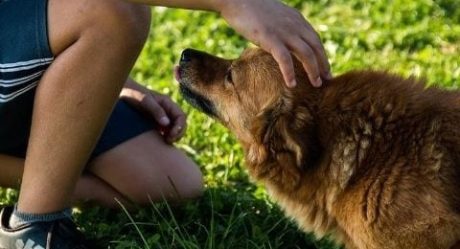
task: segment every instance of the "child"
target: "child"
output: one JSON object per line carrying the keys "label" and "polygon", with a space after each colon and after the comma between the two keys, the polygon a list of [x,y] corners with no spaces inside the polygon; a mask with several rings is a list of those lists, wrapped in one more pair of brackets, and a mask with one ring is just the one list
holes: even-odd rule
{"label": "child", "polygon": [[[92,200],[104,206],[115,207],[114,197],[125,203],[131,201],[142,204],[165,196],[169,199],[198,197],[202,190],[201,173],[192,161],[170,144],[184,135],[186,124],[185,114],[168,97],[152,92],[127,78],[148,34],[150,19],[149,9],[141,4],[219,11],[230,25],[247,38],[273,54],[279,63],[286,82],[290,87],[295,85],[291,52],[302,62],[313,84],[320,87],[322,78],[330,78],[329,65],[317,34],[298,12],[274,0],[139,0],[135,1],[111,0],[77,0],[73,1],[45,0],[0,0],[0,171],[0,186],[16,188],[21,178],[19,201],[15,206],[3,209],[0,215],[0,248],[90,248],[71,220],[69,208],[74,200]],[[152,122],[140,113],[148,113],[156,122]],[[166,131],[160,134],[157,126]]]}

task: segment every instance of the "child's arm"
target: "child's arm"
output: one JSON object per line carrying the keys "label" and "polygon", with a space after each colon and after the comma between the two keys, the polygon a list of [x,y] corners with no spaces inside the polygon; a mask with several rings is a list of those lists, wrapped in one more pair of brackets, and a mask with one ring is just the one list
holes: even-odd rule
{"label": "child's arm", "polygon": [[302,63],[311,83],[315,86],[320,86],[322,83],[322,79],[331,79],[329,63],[320,39],[317,33],[298,11],[285,5],[277,0],[126,0],[133,2],[157,6],[161,6],[192,9],[209,10],[219,12],[226,21],[238,32],[246,38],[272,54],[279,65],[285,81],[287,85],[293,87],[296,83],[293,62],[290,52]]}
{"label": "child's arm", "polygon": [[130,2],[131,2],[144,4],[154,6],[162,6],[166,7],[179,8],[199,10],[204,10],[220,12],[220,5],[226,1],[220,0],[126,0]]}

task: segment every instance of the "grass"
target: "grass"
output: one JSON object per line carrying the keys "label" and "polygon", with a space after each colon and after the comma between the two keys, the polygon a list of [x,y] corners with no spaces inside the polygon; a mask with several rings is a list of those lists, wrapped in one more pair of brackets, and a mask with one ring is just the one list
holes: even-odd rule
{"label": "grass", "polygon": [[[311,235],[299,232],[295,224],[284,217],[279,208],[269,200],[263,188],[250,182],[244,167],[242,152],[234,137],[219,124],[192,109],[180,97],[172,76],[172,68],[184,48],[191,47],[226,57],[237,57],[242,50],[249,45],[214,14],[202,12],[156,8],[150,38],[131,74],[135,79],[160,92],[171,95],[189,115],[189,127],[186,137],[177,145],[200,165],[205,177],[206,191],[202,199],[173,207],[164,203],[152,205],[132,213],[116,212],[95,208],[76,214],[78,221],[92,237],[110,242],[110,248],[160,248],[164,249],[181,248],[225,249],[229,248],[268,249],[310,248],[327,249],[338,248],[326,239],[318,241]],[[286,2],[300,10],[320,33],[335,74],[339,74],[348,70],[370,68],[387,70],[407,76],[413,75],[427,79],[427,83],[450,89],[457,89],[460,85],[460,2],[456,0],[333,0],[291,0]],[[16,198],[17,192],[5,189],[0,191],[0,203],[12,203]]]}

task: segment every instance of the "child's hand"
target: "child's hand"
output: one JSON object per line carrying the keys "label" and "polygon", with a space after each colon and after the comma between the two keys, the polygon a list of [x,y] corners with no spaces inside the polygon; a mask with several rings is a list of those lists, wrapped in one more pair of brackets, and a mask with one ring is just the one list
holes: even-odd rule
{"label": "child's hand", "polygon": [[233,0],[229,1],[220,1],[221,5],[219,9],[223,18],[238,32],[246,38],[252,41],[263,49],[272,54],[279,65],[285,81],[288,86],[292,87],[296,84],[294,70],[293,61],[290,53],[297,57],[308,74],[311,83],[315,86],[320,86],[323,79],[331,79],[330,66],[320,39],[318,35],[312,27],[297,10],[287,6],[276,0]]}
{"label": "child's hand", "polygon": [[131,80],[128,80],[120,95],[120,97],[127,101],[130,104],[142,111],[152,116],[157,123],[159,132],[164,136],[166,142],[171,143],[178,141],[184,134],[186,130],[186,116],[179,106],[172,101],[169,97],[150,90],[138,84]]}

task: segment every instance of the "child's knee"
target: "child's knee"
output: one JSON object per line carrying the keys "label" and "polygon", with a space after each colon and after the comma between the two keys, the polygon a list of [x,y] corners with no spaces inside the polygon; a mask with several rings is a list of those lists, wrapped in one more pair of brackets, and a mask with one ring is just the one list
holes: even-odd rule
{"label": "child's knee", "polygon": [[116,43],[126,47],[138,49],[142,47],[148,35],[150,24],[150,9],[145,6],[137,4],[128,3],[124,1],[102,0],[104,1],[94,1],[94,7],[92,18],[94,18],[94,34],[98,35],[101,42]]}
{"label": "child's knee", "polygon": [[105,15],[100,15],[100,21],[104,28],[114,36],[119,38],[122,43],[131,43],[134,47],[142,46],[147,38],[149,32],[150,22],[150,8],[143,5],[128,3],[121,1],[122,3],[111,1],[107,1],[106,6],[103,11]]}
{"label": "child's knee", "polygon": [[109,0],[87,1],[82,0],[76,1],[66,1],[50,0],[48,21],[49,23],[49,37],[53,52],[57,55],[78,40],[83,38],[87,41],[95,43],[95,48],[97,45],[113,47],[117,46],[124,49],[131,49],[135,52],[139,52],[148,36],[150,24],[150,8],[144,5],[129,3],[125,1],[115,0]]}

